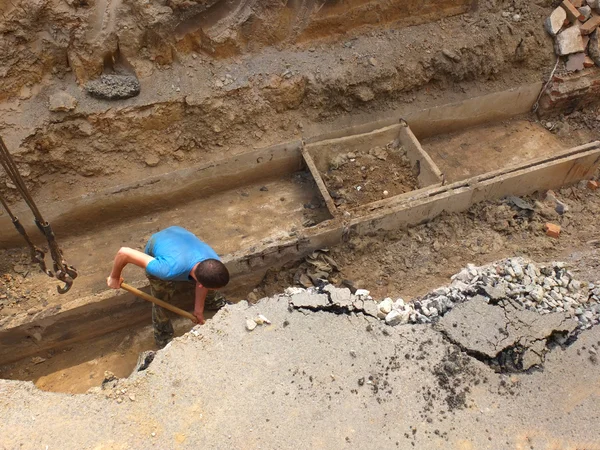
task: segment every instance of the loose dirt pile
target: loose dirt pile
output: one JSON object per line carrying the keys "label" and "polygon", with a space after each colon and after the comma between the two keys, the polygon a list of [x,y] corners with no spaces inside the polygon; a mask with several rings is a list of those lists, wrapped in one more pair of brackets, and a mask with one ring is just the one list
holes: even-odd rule
{"label": "loose dirt pile", "polygon": [[378,147],[373,148],[368,151],[358,151],[338,154],[329,160],[329,170],[323,174],[324,181],[337,207],[352,208],[391,196],[406,193],[419,187],[417,178],[418,174],[412,166],[403,149],[387,146],[386,148]]}

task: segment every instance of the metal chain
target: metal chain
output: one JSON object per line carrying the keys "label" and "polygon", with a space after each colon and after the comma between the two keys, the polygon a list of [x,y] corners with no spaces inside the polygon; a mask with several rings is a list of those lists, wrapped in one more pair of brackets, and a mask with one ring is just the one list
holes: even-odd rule
{"label": "metal chain", "polygon": [[58,245],[53,231],[49,223],[44,220],[41,214],[29,192],[20,174],[17,167],[2,138],[0,136],[0,163],[15,186],[31,210],[35,218],[35,223],[40,232],[45,236],[48,243],[53,263],[53,267],[54,273],[46,268],[44,260],[45,255],[43,251],[34,245],[16,216],[11,212],[5,199],[0,196],[1,203],[8,213],[16,229],[24,238],[30,248],[33,262],[37,262],[42,270],[50,276],[53,276],[65,283],[64,287],[56,287],[59,293],[66,293],[71,287],[78,274],[75,268],[67,264],[63,258],[62,251]]}

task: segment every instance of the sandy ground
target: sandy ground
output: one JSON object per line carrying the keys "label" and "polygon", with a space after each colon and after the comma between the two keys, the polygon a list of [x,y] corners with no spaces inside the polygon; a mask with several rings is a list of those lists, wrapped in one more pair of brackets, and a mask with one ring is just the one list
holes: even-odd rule
{"label": "sandy ground", "polygon": [[[393,328],[365,315],[289,309],[287,297],[265,300],[250,308],[246,303],[226,307],[209,323],[180,338],[158,354],[148,369],[95,393],[76,395],[45,393],[24,382],[0,381],[0,445],[4,448],[40,449],[253,448],[450,448],[463,449],[600,448],[600,436],[595,425],[600,419],[600,374],[588,350],[600,345],[599,327],[582,333],[572,345],[550,351],[543,369],[531,373],[497,374],[484,364],[461,353],[431,326],[401,326]],[[248,333],[245,327],[246,318],[254,317],[261,312],[273,322]],[[441,370],[451,360],[459,368],[449,385]],[[457,392],[464,394],[460,402],[452,401]]]}

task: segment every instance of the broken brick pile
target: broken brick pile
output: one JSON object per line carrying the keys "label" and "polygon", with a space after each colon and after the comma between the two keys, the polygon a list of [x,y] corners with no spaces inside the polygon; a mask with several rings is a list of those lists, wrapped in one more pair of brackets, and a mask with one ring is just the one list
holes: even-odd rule
{"label": "broken brick pile", "polygon": [[522,258],[512,258],[481,267],[470,265],[452,277],[451,285],[437,289],[426,295],[411,302],[404,302],[403,298],[394,301],[390,298],[384,299],[378,306],[378,317],[385,320],[389,325],[412,323],[429,323],[435,321],[458,304],[478,297],[481,300],[493,305],[506,301],[517,307],[543,314],[557,312],[578,319],[580,329],[586,329],[600,322],[600,286],[576,280],[563,263],[557,262],[547,266],[539,266]]}
{"label": "broken brick pile", "polygon": [[545,25],[547,32],[555,38],[555,51],[557,55],[567,57],[566,67],[567,71],[578,71],[595,65],[600,67],[600,32],[598,28],[600,24],[600,0],[563,0],[559,7],[555,9],[547,19]]}

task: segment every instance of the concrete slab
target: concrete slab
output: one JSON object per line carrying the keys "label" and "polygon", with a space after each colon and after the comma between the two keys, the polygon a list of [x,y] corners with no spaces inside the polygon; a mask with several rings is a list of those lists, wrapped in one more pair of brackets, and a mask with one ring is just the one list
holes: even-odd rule
{"label": "concrete slab", "polygon": [[[600,443],[594,424],[599,417],[600,374],[589,350],[599,347],[600,327],[584,332],[574,344],[563,351],[550,351],[545,371],[507,377],[493,372],[490,368],[465,354],[428,326],[387,327],[377,320],[360,315],[288,310],[288,297],[277,297],[249,307],[246,303],[226,307],[209,324],[196,328],[158,353],[148,369],[126,380],[108,383],[102,391],[79,396],[40,392],[29,383],[0,380],[0,446],[7,448],[115,449],[212,448],[242,449],[265,448],[297,449],[312,448],[478,448],[485,449],[544,448],[548,446],[596,448]],[[248,332],[245,327],[245,318],[264,313],[273,323]]]}

